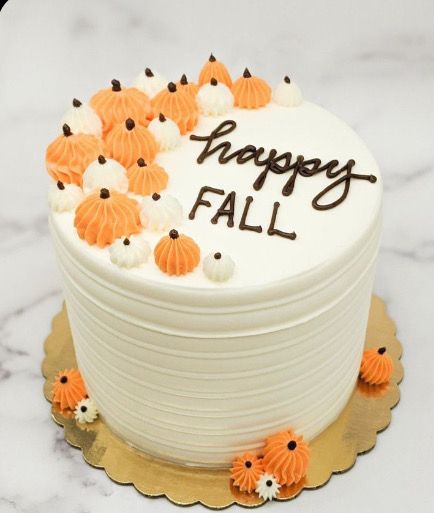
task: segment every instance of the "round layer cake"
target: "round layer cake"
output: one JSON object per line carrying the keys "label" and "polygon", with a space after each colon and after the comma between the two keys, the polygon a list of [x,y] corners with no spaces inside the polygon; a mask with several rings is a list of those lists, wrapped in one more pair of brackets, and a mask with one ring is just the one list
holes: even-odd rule
{"label": "round layer cake", "polygon": [[[142,225],[140,235],[149,245],[151,253],[169,232],[191,237],[200,249],[200,264],[182,276],[164,273],[154,254],[136,266],[126,268],[113,258],[116,241],[101,248],[81,239],[74,225],[75,211],[50,213],[50,226],[63,279],[66,303],[78,364],[89,393],[108,425],[123,439],[144,452],[184,464],[202,466],[228,466],[235,456],[248,451],[260,453],[266,437],[289,427],[311,441],[337,418],[353,391],[360,366],[369,309],[379,237],[382,188],[378,165],[362,141],[346,124],[311,102],[289,107],[272,102],[259,109],[231,108],[221,115],[199,115],[197,124],[169,151],[159,151],[154,160],[168,174],[167,188],[146,199],[157,203],[169,195],[182,205],[182,216],[173,227]],[[127,192],[128,197],[144,201],[137,193]],[[175,221],[170,208],[164,220]]]}

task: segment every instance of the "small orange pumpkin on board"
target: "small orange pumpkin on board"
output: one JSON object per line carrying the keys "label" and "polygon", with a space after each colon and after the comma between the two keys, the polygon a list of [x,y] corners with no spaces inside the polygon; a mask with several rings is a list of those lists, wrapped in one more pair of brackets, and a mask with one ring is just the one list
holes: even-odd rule
{"label": "small orange pumpkin on board", "polygon": [[232,80],[230,75],[227,69],[224,64],[216,59],[212,53],[211,53],[210,57],[201,70],[199,75],[198,82],[199,86],[209,83],[212,78],[215,78],[218,82],[223,83],[228,87],[231,88],[232,84]]}
{"label": "small orange pumpkin on board", "polygon": [[198,92],[199,88],[198,84],[190,82],[189,83],[187,77],[184,73],[181,77],[180,81],[176,83],[177,88],[178,88],[183,91],[188,93],[194,98]]}
{"label": "small orange pumpkin on board", "polygon": [[381,385],[390,381],[390,379],[393,373],[393,362],[385,347],[381,347],[377,349],[374,348],[365,350],[363,354],[360,371],[360,377],[367,383],[371,385]]}
{"label": "small orange pumpkin on board", "polygon": [[129,191],[133,193],[145,196],[160,192],[167,187],[168,179],[168,175],[163,167],[155,163],[147,165],[143,158],[139,158],[136,163],[129,167],[127,171],[127,175],[129,182]]}
{"label": "small orange pumpkin on board", "polygon": [[136,123],[131,117],[115,125],[106,137],[106,148],[109,156],[121,163],[126,168],[132,166],[140,157],[144,158],[146,162],[152,162],[158,151],[158,144],[151,132],[145,127]]}
{"label": "small orange pumpkin on board", "polygon": [[256,76],[252,76],[247,68],[243,71],[243,75],[234,82],[232,86],[232,92],[234,96],[234,103],[236,107],[250,109],[256,109],[264,106],[270,102],[271,98],[271,88],[264,80]]}
{"label": "small orange pumpkin on board", "polygon": [[160,239],[154,250],[154,255],[155,261],[161,271],[171,275],[181,276],[193,271],[200,261],[200,249],[193,239],[185,235],[180,235],[177,230],[172,229],[167,236]]}
{"label": "small orange pumpkin on board", "polygon": [[67,369],[58,372],[52,385],[53,398],[51,402],[59,406],[60,410],[71,409],[69,410],[74,410],[78,402],[85,398],[87,394],[85,386],[79,371],[75,369]]}
{"label": "small orange pumpkin on board", "polygon": [[268,437],[263,451],[263,463],[265,471],[275,476],[280,485],[290,485],[298,483],[306,474],[310,456],[309,445],[304,441],[302,436],[298,436],[290,430]]}
{"label": "small orange pumpkin on board", "polygon": [[240,491],[250,493],[255,491],[258,480],[264,472],[262,460],[250,453],[245,453],[244,455],[236,457],[232,463],[231,474],[231,478],[233,481],[234,486],[238,487]]}
{"label": "small orange pumpkin on board", "polygon": [[98,192],[90,195],[77,207],[75,216],[74,225],[76,227],[79,237],[91,245],[95,244],[102,248],[110,244],[117,238],[137,233],[141,231],[140,213],[138,203],[134,200],[121,193],[103,188]]}
{"label": "small orange pumpkin on board", "polygon": [[178,124],[180,131],[183,135],[188,131],[192,130],[196,126],[198,119],[198,108],[192,95],[182,89],[177,87],[175,83],[170,82],[166,88],[158,93],[152,101],[153,111],[155,116],[159,116],[160,113],[169,118]]}
{"label": "small orange pumpkin on board", "polygon": [[111,83],[113,87],[101,90],[91,98],[90,103],[101,119],[103,124],[103,137],[117,124],[130,117],[134,119],[142,125],[146,126],[152,118],[152,110],[150,101],[147,95],[143,92],[134,87],[128,88],[122,88],[119,80],[113,79]]}
{"label": "small orange pumpkin on board", "polygon": [[93,135],[80,133],[73,134],[68,124],[64,124],[62,128],[63,134],[59,136],[48,145],[46,152],[46,165],[48,173],[55,181],[59,181],[66,184],[73,184],[81,186],[82,182],[82,176],[89,164],[95,160],[99,154],[104,153],[104,144],[102,140]]}

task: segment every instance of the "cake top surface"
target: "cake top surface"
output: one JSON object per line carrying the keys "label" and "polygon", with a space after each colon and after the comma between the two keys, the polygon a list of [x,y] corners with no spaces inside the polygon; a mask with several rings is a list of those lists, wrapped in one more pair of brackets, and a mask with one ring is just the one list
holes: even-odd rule
{"label": "cake top surface", "polygon": [[[276,91],[275,100],[259,108],[233,107],[232,92],[237,103],[236,88],[209,82],[196,89],[196,101],[199,106],[194,126],[186,127],[161,113],[157,115],[159,92],[151,102],[154,108],[153,120],[141,134],[138,121],[127,121],[103,135],[106,146],[97,161],[90,164],[73,192],[69,185],[69,195],[77,194],[77,209],[54,208],[52,222],[73,247],[112,272],[122,273],[140,281],[166,284],[175,287],[227,289],[259,286],[299,276],[325,265],[366,242],[378,219],[382,193],[381,177],[375,159],[355,132],[339,119],[314,103],[303,101],[291,106],[283,105]],[[124,226],[115,238],[104,194],[116,201],[116,191],[139,202],[140,218],[128,220],[124,214],[129,207],[124,201],[118,208]],[[121,138],[136,130],[139,140],[148,138],[146,131],[154,134],[160,146],[154,155],[136,159],[140,155]],[[82,199],[93,208],[106,209],[96,220],[86,221],[87,211]],[[152,154],[152,143],[146,140],[139,151]],[[133,152],[131,162],[119,164],[126,154]],[[99,244],[99,235],[109,236],[109,243]],[[104,180],[99,176],[99,166],[104,168]],[[97,229],[96,242],[88,242]],[[119,226],[119,218],[115,214],[114,226]],[[172,148],[160,151],[166,142]],[[117,164],[126,171],[118,173]],[[88,201],[91,194],[97,199]]]}

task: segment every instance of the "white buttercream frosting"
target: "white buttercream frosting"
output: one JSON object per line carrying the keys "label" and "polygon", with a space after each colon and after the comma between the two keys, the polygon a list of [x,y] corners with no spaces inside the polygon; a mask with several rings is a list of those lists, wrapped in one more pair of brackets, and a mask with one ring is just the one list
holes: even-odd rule
{"label": "white buttercream frosting", "polygon": [[257,482],[256,489],[256,493],[258,493],[259,497],[265,500],[271,500],[277,497],[278,491],[279,493],[280,486],[276,479],[273,475],[267,473],[263,473]]}
{"label": "white buttercream frosting", "polygon": [[[353,391],[359,371],[366,330],[381,222],[382,177],[373,156],[353,130],[327,111],[306,101],[291,110],[273,103],[256,110],[233,109],[228,117],[237,123],[236,129],[213,143],[231,141],[231,152],[248,144],[265,148],[264,159],[272,148],[323,161],[355,159],[354,172],[372,173],[378,178],[375,184],[353,178],[347,199],[328,212],[312,209],[312,199],[332,182],[323,172],[311,177],[298,176],[290,198],[282,196],[281,189],[293,173],[269,174],[261,191],[253,190],[252,183],[263,169],[250,161],[241,166],[233,159],[221,166],[216,152],[200,164],[195,161],[207,142],[184,138],[175,150],[158,154],[158,163],[171,172],[167,193],[177,197],[185,213],[190,212],[203,185],[223,189],[224,195],[207,192],[203,197],[211,206],[201,205],[192,221],[185,215],[182,232],[195,239],[204,255],[223,249],[236,261],[236,272],[224,285],[210,281],[201,269],[176,278],[161,272],[151,257],[146,265],[126,271],[111,263],[109,250],[87,245],[77,235],[73,213],[50,214],[50,226],[64,284],[66,302],[79,367],[88,390],[110,428],[129,443],[150,454],[185,464],[228,467],[236,455],[249,451],[260,453],[267,436],[290,427],[310,442],[338,417]],[[236,192],[234,226],[229,229],[225,215],[212,225],[211,220],[231,190]],[[274,228],[298,233],[295,241],[267,234],[275,201],[281,202]],[[207,136],[222,120],[201,116],[193,134]],[[247,196],[253,197],[245,223],[251,226],[262,225],[262,233],[238,229]],[[143,235],[154,248],[162,234],[144,228]],[[341,193],[341,189],[332,191],[326,201],[331,201]]]}
{"label": "white buttercream frosting", "polygon": [[148,196],[143,199],[140,216],[142,224],[146,229],[161,231],[166,231],[177,227],[182,224],[183,212],[182,207],[177,198],[168,194],[153,194],[152,196]]}
{"label": "white buttercream frosting", "polygon": [[227,86],[212,79],[210,83],[201,86],[196,97],[201,113],[207,116],[215,116],[222,115],[228,112],[233,108],[234,102],[233,94]]}
{"label": "white buttercream frosting", "polygon": [[287,107],[296,107],[302,104],[303,100],[301,92],[297,84],[291,81],[289,77],[285,76],[283,80],[277,85],[273,93],[273,98],[276,103],[282,106]]}
{"label": "white buttercream frosting", "polygon": [[80,423],[90,423],[95,421],[98,416],[98,412],[95,404],[91,398],[85,398],[78,402],[74,411],[75,415],[75,419]]}
{"label": "white buttercream frosting", "polygon": [[112,263],[116,264],[117,266],[130,269],[131,268],[138,267],[146,263],[149,257],[151,250],[149,243],[140,235],[135,235],[137,236],[124,237],[115,241],[109,248],[110,259]]}
{"label": "white buttercream frosting", "polygon": [[49,207],[55,212],[61,213],[74,210],[83,199],[84,197],[83,191],[77,185],[71,184],[65,184],[61,182],[50,184],[48,199]]}
{"label": "white buttercream frosting", "polygon": [[76,99],[74,99],[71,107],[69,108],[61,119],[60,126],[67,124],[70,128],[73,134],[81,133],[94,135],[98,137],[102,137],[102,121],[91,106]]}
{"label": "white buttercream frosting", "polygon": [[233,275],[235,268],[235,263],[229,255],[223,254],[217,252],[215,253],[211,253],[204,258],[203,265],[203,270],[205,274],[211,281],[218,282],[224,282],[230,279]]}
{"label": "white buttercream frosting", "polygon": [[125,168],[117,161],[113,159],[106,158],[101,155],[97,159],[90,164],[83,175],[83,190],[85,194],[89,194],[102,188],[113,189],[125,194],[128,190],[128,180]]}
{"label": "white buttercream frosting", "polygon": [[142,91],[151,99],[162,90],[167,86],[168,80],[159,73],[149,69],[148,67],[137,76],[133,83],[133,86]]}
{"label": "white buttercream frosting", "polygon": [[161,151],[171,150],[177,147],[181,141],[181,134],[178,125],[172,120],[161,114],[151,121],[148,126],[149,131],[153,134],[158,144]]}

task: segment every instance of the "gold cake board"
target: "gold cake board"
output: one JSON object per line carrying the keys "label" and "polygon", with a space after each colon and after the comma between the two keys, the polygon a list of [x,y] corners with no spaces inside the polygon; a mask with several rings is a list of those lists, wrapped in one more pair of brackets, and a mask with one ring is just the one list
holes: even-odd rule
{"label": "gold cake board", "polygon": [[[155,458],[132,448],[111,432],[102,418],[90,424],[80,424],[76,422],[72,413],[66,415],[52,407],[52,416],[56,423],[64,427],[64,435],[68,443],[81,449],[86,462],[97,468],[102,468],[113,481],[122,484],[132,484],[141,493],[150,497],[166,496],[170,501],[178,505],[191,505],[198,502],[211,509],[221,509],[234,504],[250,507],[258,506],[264,501],[255,493],[249,494],[240,491],[231,485],[228,469],[201,469],[182,466]],[[399,384],[403,377],[403,370],[400,360],[402,349],[395,335],[396,331],[395,324],[387,314],[385,304],[380,298],[373,296],[370,311],[365,346],[370,347],[386,346],[394,362],[394,372],[390,383],[384,386],[370,386],[359,382],[347,405],[337,420],[310,443],[311,455],[306,479],[294,486],[281,488],[277,500],[287,500],[295,498],[303,489],[312,489],[320,487],[327,483],[333,473],[340,473],[350,469],[354,465],[357,455],[368,451],[375,446],[377,433],[389,426],[391,418],[391,410],[399,401]],[[46,340],[44,348],[46,355],[42,365],[42,371],[45,378],[44,393],[47,400],[51,402],[51,385],[57,372],[65,368],[76,367],[76,360],[66,310],[64,306],[62,310],[53,320],[51,333]]]}

